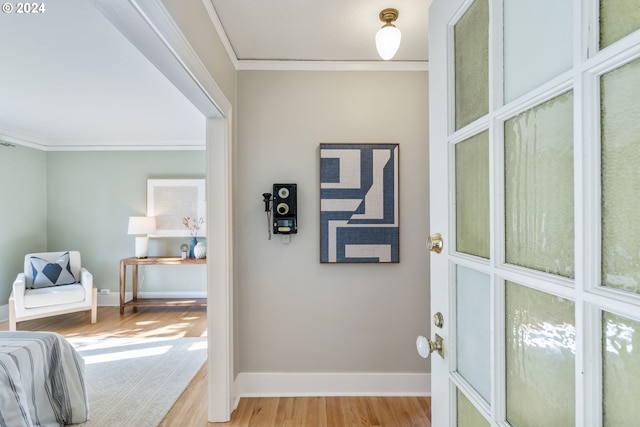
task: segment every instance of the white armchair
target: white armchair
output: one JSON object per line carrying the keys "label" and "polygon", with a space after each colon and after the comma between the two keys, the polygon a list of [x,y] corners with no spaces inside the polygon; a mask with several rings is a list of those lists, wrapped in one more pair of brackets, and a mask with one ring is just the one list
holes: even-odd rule
{"label": "white armchair", "polygon": [[97,323],[97,289],[93,287],[93,275],[85,268],[81,267],[81,257],[78,251],[67,252],[57,252],[35,253],[25,255],[23,272],[18,274],[13,284],[13,290],[9,299],[9,314],[10,330],[15,332],[17,322],[22,321],[80,311],[91,310],[91,323]]}

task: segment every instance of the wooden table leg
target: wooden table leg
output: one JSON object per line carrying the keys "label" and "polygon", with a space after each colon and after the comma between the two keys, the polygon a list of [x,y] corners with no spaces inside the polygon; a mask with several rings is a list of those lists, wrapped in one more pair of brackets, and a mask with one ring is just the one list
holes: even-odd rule
{"label": "wooden table leg", "polygon": [[133,263],[132,268],[132,285],[133,301],[137,301],[138,285],[138,265]]}
{"label": "wooden table leg", "polygon": [[125,291],[126,270],[126,266],[123,260],[120,263],[120,278],[119,291],[120,311],[120,315],[124,314]]}

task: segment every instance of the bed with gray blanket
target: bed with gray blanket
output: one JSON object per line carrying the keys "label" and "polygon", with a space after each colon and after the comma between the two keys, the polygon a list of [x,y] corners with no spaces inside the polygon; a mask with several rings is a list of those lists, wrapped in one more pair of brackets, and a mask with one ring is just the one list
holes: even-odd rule
{"label": "bed with gray blanket", "polygon": [[51,427],[83,422],[87,421],[89,414],[88,398],[84,375],[84,362],[70,343],[61,335],[51,332],[21,332],[0,332],[0,427],[43,426]]}

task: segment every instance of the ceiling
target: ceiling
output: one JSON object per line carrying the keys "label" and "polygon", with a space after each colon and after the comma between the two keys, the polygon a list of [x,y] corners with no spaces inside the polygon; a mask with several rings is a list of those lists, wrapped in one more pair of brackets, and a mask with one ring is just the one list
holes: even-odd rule
{"label": "ceiling", "polygon": [[431,0],[270,0],[210,0],[229,40],[234,53],[238,60],[320,61],[381,61],[376,51],[374,40],[375,34],[383,24],[379,19],[380,10],[393,6],[400,12],[395,25],[402,31],[402,43],[393,61],[427,62],[428,56],[427,17]]}
{"label": "ceiling", "polygon": [[[85,149],[127,149],[166,148],[203,149],[205,144],[205,117],[87,0],[58,0],[46,3],[46,13],[32,15],[0,14],[0,39],[11,42],[0,43],[0,140],[50,150]],[[412,69],[427,69],[427,12],[431,0],[306,0],[211,0],[212,20],[224,36],[223,41],[237,69],[325,69],[328,63],[335,69],[357,65],[361,69],[397,69],[398,65]],[[378,59],[374,44],[374,34],[382,25],[377,14],[386,7],[396,7],[400,12],[396,25],[402,32],[402,43],[395,58],[387,63]]]}

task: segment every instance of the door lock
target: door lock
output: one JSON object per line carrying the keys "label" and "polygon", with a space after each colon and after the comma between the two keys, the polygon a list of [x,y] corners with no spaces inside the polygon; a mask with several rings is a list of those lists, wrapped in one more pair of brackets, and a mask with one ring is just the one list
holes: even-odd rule
{"label": "door lock", "polygon": [[438,254],[442,252],[443,246],[443,241],[442,237],[440,233],[435,233],[430,235],[427,239],[426,245],[428,250],[434,252]]}
{"label": "door lock", "polygon": [[444,318],[441,312],[438,312],[433,315],[433,321],[435,326],[439,328],[442,328],[444,325]]}
{"label": "door lock", "polygon": [[435,351],[444,359],[444,341],[442,337],[435,333],[435,342],[428,339],[423,336],[418,336],[416,342],[416,346],[418,353],[421,357],[426,359],[429,355]]}

